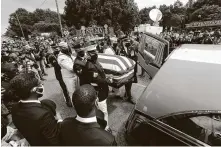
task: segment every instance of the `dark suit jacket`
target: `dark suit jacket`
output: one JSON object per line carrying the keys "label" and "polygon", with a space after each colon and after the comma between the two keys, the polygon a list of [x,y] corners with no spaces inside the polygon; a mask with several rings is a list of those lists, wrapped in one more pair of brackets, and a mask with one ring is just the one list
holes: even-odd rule
{"label": "dark suit jacket", "polygon": [[59,136],[61,124],[59,123],[58,123],[50,109],[48,109],[45,105],[37,103],[20,103],[20,102],[14,106],[12,110],[12,117],[14,125],[15,125],[20,132],[27,140],[32,146],[46,146],[51,145],[49,146],[56,145],[60,145],[59,142]]}
{"label": "dark suit jacket", "polygon": [[99,123],[83,123],[78,121],[74,118],[67,118],[62,122],[61,133],[61,145],[70,146],[109,146],[116,145],[115,139],[113,135],[100,128],[101,127],[97,124]]}

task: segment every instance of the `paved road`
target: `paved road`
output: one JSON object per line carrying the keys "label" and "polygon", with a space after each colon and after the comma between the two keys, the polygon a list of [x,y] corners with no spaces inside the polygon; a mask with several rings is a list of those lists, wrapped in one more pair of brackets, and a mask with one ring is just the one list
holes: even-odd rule
{"label": "paved road", "polygon": [[[125,129],[124,128],[126,121],[132,110],[134,106],[130,103],[122,100],[123,99],[116,98],[116,93],[110,93],[110,98],[109,96],[107,103],[108,103],[108,107],[110,126],[115,136],[116,136],[116,140],[119,146],[120,145],[127,145],[124,136]],[[76,114],[74,108],[70,108],[66,106],[60,86],[55,77],[53,68],[48,68],[50,69],[47,69],[48,76],[46,77],[46,81],[44,81],[45,91],[44,97],[41,99],[45,99],[45,98],[53,100],[57,105],[57,110],[61,115],[63,119],[69,117],[74,117]],[[138,84],[133,84],[132,90],[132,94],[135,98],[140,96],[142,92],[145,87],[144,85],[147,85],[149,82],[148,78],[139,79],[141,78],[138,79]],[[120,88],[118,95],[124,95],[124,88]]]}

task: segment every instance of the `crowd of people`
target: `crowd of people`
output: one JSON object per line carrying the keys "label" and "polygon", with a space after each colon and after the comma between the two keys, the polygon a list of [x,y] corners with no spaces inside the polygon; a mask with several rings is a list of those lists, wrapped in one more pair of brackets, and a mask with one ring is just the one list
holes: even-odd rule
{"label": "crowd of people", "polygon": [[221,33],[220,29],[217,29],[213,31],[204,30],[188,31],[182,32],[170,31],[166,31],[161,33],[160,36],[170,42],[171,47],[175,48],[175,47],[180,45],[183,44],[221,44]]}
{"label": "crowd of people", "polygon": [[[1,136],[3,144],[13,146],[17,144],[22,146],[31,145],[37,146],[56,145],[66,145],[70,146],[77,145],[109,145],[117,145],[114,137],[112,133],[108,119],[107,102],[109,91],[109,86],[113,84],[113,79],[107,77],[101,65],[98,61],[98,53],[121,55],[136,60],[135,52],[138,51],[139,41],[139,36],[129,37],[125,36],[121,36],[117,38],[112,38],[107,36],[103,39],[92,41],[81,39],[66,40],[68,38],[35,38],[28,41],[15,40],[2,42],[1,60],[2,96],[1,94],[2,108]],[[77,113],[76,117],[63,119],[59,115],[56,111],[56,105],[53,101],[46,99],[40,101],[39,98],[43,97],[44,91],[43,81],[45,80],[44,76],[48,76],[46,72],[46,68],[54,67],[55,76],[63,92],[64,99],[68,107],[74,107]],[[199,32],[190,32],[187,34],[181,34],[168,32],[164,32],[160,35],[171,43],[171,47],[186,43],[221,44],[221,34],[219,29],[211,35],[207,32],[203,34]],[[137,80],[135,76],[133,80],[125,85],[127,101],[135,103],[131,95],[131,87],[133,82]]]}
{"label": "crowd of people", "polygon": [[[93,48],[93,43],[87,40],[74,40],[74,43],[67,42],[65,39],[53,40],[49,38],[38,40],[23,41],[15,40],[2,43],[2,58],[1,63],[2,67],[2,71],[1,75],[2,79],[2,119],[4,119],[2,126],[2,141],[6,144],[11,145],[15,144],[32,145],[117,145],[108,124],[107,99],[109,92],[109,85],[114,82],[111,78],[107,78],[98,60],[98,51],[106,54],[105,50],[112,46],[110,38],[106,37],[103,41],[95,41],[98,45]],[[66,119],[61,122],[56,115],[56,104],[50,100],[38,100],[43,96],[44,88],[42,82],[47,75],[45,67],[49,68],[53,66],[55,75],[63,91],[64,98],[68,107],[74,107],[77,113],[77,118]],[[131,98],[130,89],[131,91],[132,81],[126,85],[127,97]],[[79,86],[75,84],[76,74],[79,78]],[[16,137],[10,136],[9,132],[16,132]],[[89,140],[84,140],[86,136]],[[96,134],[94,137],[91,133]],[[76,91],[76,85],[78,88]]]}

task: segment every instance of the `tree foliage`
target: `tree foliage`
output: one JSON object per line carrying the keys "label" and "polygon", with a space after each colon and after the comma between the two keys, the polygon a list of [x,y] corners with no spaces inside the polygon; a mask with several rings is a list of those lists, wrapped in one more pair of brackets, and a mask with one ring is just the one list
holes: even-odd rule
{"label": "tree foliage", "polygon": [[199,21],[216,20],[220,20],[221,18],[221,0],[196,0],[192,5],[192,7],[189,7],[187,10],[187,12],[188,22]]}
{"label": "tree foliage", "polygon": [[83,0],[85,1],[79,0],[66,0],[65,5],[66,3],[65,9],[64,7],[65,12],[64,19],[65,19],[68,26],[73,26],[77,27],[75,28],[79,30],[82,25],[88,27],[88,26],[97,25],[104,26],[102,25],[106,24],[115,28],[115,30],[117,29],[121,29],[126,32],[127,31],[132,29],[135,25],[139,24],[139,11],[137,6],[134,0]]}
{"label": "tree foliage", "polygon": [[139,17],[141,18],[141,24],[146,24],[144,23],[150,24],[154,22],[150,19],[149,14],[149,12],[153,9],[157,7],[155,6],[152,7],[148,7],[148,8],[141,9],[139,13]]}
{"label": "tree foliage", "polygon": [[208,5],[204,6],[203,7],[198,9],[192,13],[190,19],[193,21],[200,21],[213,20],[217,20],[221,19],[221,7],[220,7],[217,5],[213,5],[207,6]]}
{"label": "tree foliage", "polygon": [[[152,9],[156,8],[156,6],[144,8],[139,11],[136,3],[132,0],[66,0],[65,2],[64,15],[61,15],[63,26],[64,24],[69,27],[69,31],[73,34],[75,34],[77,29],[79,29],[82,25],[87,27],[95,25],[102,26],[106,24],[109,26],[114,27],[115,32],[123,31],[124,32],[128,32],[132,30],[136,25],[145,23],[152,24],[153,22],[149,17],[149,13]],[[185,5],[179,0],[174,2],[174,4],[168,6],[164,4],[159,7],[163,15],[159,25],[166,27],[174,27],[181,28],[185,26],[185,24],[196,21],[221,20],[221,0],[191,0]],[[22,8],[20,8],[10,15],[9,22],[9,26],[6,35],[10,36],[22,36],[21,30],[18,22],[17,15],[19,19],[23,30],[26,37],[33,32],[37,33],[44,32],[53,32],[60,33],[59,25],[58,20],[57,13],[52,11],[49,9],[44,10],[40,9],[37,9],[33,12],[29,12]]]}
{"label": "tree foliage", "polygon": [[[172,5],[168,6],[164,4],[159,7],[163,15],[162,20],[161,22],[160,20],[160,25],[166,27],[179,27],[177,28],[183,27],[188,23],[196,21],[218,20],[221,20],[221,0],[198,0],[194,2],[193,0],[189,0],[189,2],[184,6],[182,2],[178,0]],[[141,23],[150,23],[152,22],[149,17],[149,11],[155,7],[150,7],[142,9],[139,13],[140,15]]]}
{"label": "tree foliage", "polygon": [[[159,9],[162,13],[163,14],[162,19],[160,22],[160,25],[166,27],[181,27],[184,22],[185,18],[186,9],[181,1],[177,0],[178,1],[175,1],[173,5],[170,5],[168,6],[164,4],[162,5],[160,5]],[[157,8],[154,6],[152,7],[145,8],[139,11],[140,16],[139,14],[141,21],[141,23],[145,23],[152,24],[153,22],[149,17],[149,13],[152,9]]]}
{"label": "tree foliage", "polygon": [[[39,32],[37,33],[46,32],[50,32],[54,31],[55,32],[60,33],[60,32],[57,13],[48,9],[45,10],[41,9],[37,9],[33,12],[29,12],[26,10],[22,8],[20,8],[10,15],[9,22],[9,26],[7,31],[6,34],[7,35],[11,37],[14,36],[22,36],[22,33],[18,22],[18,18],[19,19],[22,29],[26,38],[31,34],[34,32]],[[16,15],[17,13],[17,17]]]}

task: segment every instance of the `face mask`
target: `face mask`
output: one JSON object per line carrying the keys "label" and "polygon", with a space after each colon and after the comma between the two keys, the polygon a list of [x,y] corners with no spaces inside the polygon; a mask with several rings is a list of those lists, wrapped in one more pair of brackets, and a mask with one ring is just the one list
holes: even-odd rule
{"label": "face mask", "polygon": [[84,57],[85,55],[85,53],[84,52],[80,52],[77,54],[81,57]]}
{"label": "face mask", "polygon": [[62,47],[61,52],[67,55],[69,55],[70,54],[68,50],[69,49],[63,48]]}

